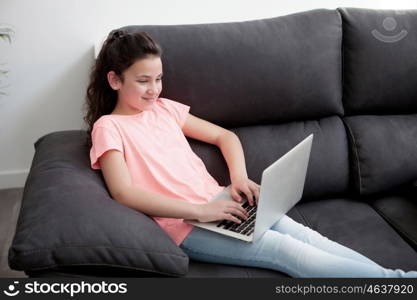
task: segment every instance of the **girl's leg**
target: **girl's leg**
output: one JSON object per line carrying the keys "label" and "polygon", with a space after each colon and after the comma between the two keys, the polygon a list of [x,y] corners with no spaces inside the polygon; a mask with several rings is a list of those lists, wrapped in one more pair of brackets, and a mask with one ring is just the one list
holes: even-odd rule
{"label": "girl's leg", "polygon": [[232,238],[199,228],[195,227],[180,246],[188,256],[192,259],[208,262],[266,268],[284,272],[293,277],[417,277],[417,272],[406,272],[399,270],[393,270],[385,269],[379,266],[361,262],[331,254],[296,239],[287,234],[282,234],[276,231],[268,230],[257,242],[249,243]]}
{"label": "girl's leg", "polygon": [[323,236],[318,232],[295,221],[291,218],[285,215],[271,227],[271,230],[277,231],[283,234],[289,234],[294,238],[314,246],[320,249],[335,255],[347,258],[374,265],[381,266],[376,263],[370,259],[355,251],[349,248],[331,240]]}

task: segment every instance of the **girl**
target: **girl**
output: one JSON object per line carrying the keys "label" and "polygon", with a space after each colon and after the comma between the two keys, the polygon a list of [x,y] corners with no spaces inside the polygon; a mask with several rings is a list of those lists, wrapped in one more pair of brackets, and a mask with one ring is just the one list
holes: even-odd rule
{"label": "girl", "polygon": [[[113,199],[122,204],[151,216],[184,252],[192,259],[209,262],[267,268],[284,272],[294,277],[417,277],[417,272],[386,269],[358,253],[326,238],[286,216],[277,221],[257,242],[248,243],[185,224],[182,219],[196,219],[202,222],[207,222],[225,219],[240,223],[239,217],[246,220],[247,214],[241,205],[242,194],[255,206],[259,197],[260,186],[248,178],[242,146],[237,136],[230,131],[196,117],[189,113],[190,107],[175,101],[159,97],[162,89],[162,48],[145,32],[131,34],[118,30],[109,34],[93,67],[87,92],[87,113],[84,119],[88,124],[88,143],[92,169],[101,169],[107,186]],[[226,200],[208,203],[209,199],[224,189],[207,171],[202,160],[191,150],[185,135],[220,147],[229,168],[233,201]]]}

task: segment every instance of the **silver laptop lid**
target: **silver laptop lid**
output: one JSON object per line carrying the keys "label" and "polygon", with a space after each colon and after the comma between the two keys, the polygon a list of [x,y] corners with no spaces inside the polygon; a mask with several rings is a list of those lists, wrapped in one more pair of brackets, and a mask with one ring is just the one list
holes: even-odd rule
{"label": "silver laptop lid", "polygon": [[262,175],[260,193],[260,198],[258,206],[253,240],[255,241],[261,237],[271,226],[285,214],[301,199],[303,192],[305,179],[307,171],[313,138],[313,134],[311,134],[273,164],[263,171]]}

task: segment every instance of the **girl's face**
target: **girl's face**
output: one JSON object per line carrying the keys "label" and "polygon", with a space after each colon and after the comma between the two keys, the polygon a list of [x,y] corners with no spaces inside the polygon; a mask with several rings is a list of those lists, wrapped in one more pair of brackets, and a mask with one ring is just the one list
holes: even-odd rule
{"label": "girl's face", "polygon": [[108,73],[108,80],[111,87],[118,92],[118,101],[113,113],[118,114],[130,115],[137,114],[145,110],[152,109],[156,100],[161,92],[162,88],[162,63],[160,57],[154,56],[149,56],[146,58],[138,60],[123,72],[123,81],[112,71]]}

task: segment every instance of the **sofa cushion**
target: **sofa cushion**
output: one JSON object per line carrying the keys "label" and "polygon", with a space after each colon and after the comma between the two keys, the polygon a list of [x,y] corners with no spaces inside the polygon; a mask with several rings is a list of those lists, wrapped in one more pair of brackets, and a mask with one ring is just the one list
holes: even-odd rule
{"label": "sofa cushion", "polygon": [[342,14],[343,26],[343,100],[346,115],[359,114],[403,114],[417,113],[417,103],[416,99],[417,91],[417,64],[416,53],[417,37],[415,33],[417,29],[417,10],[380,10],[356,8],[339,8],[338,11]]}
{"label": "sofa cushion", "polygon": [[290,276],[285,273],[273,270],[261,268],[222,264],[201,262],[190,259],[189,267],[189,271],[185,278],[211,278],[215,277],[230,278],[287,278]]}
{"label": "sofa cushion", "polygon": [[417,189],[409,186],[409,188],[394,192],[389,193],[385,195],[376,197],[368,201],[371,206],[402,236],[417,252],[417,224],[416,220],[417,212]]}
{"label": "sofa cushion", "polygon": [[[240,266],[220,264],[208,263],[191,260],[189,262],[189,269],[185,277],[186,278],[289,278],[287,274],[277,271],[261,268]],[[30,277],[51,277],[55,278],[60,277],[88,278],[105,277],[162,277],[157,274],[148,272],[144,274],[138,270],[130,270],[118,268],[112,268],[108,266],[102,268],[82,267],[63,267],[59,269],[49,269],[33,271],[24,271]]]}
{"label": "sofa cushion", "polygon": [[23,199],[15,236],[9,251],[9,264],[12,269],[23,270],[59,269],[63,267],[109,267],[175,276],[185,275],[188,270],[188,257],[162,230],[150,217],[118,203],[111,198],[109,194],[100,171],[95,171],[90,168],[88,149],[83,144],[86,136],[85,131],[64,131],[51,133],[40,138],[35,144],[36,151],[24,189]]}
{"label": "sofa cushion", "polygon": [[[349,176],[348,143],[344,126],[342,120],[335,116],[318,120],[314,120],[275,125],[251,126],[230,129],[238,135],[245,153],[245,160],[249,178],[260,184],[263,170],[313,132],[314,136],[304,188],[303,201],[338,195],[346,195],[349,191]],[[227,165],[220,151],[217,147],[191,139],[189,139],[190,144],[196,154],[202,158],[208,170],[219,183],[225,186],[231,183]]]}
{"label": "sofa cushion", "polygon": [[336,199],[327,199],[311,202],[301,203],[295,206],[288,214],[295,220],[319,232],[328,238],[359,252],[384,267],[395,269],[399,268],[405,270],[413,270],[417,269],[417,253],[369,204],[353,198],[338,198]]}
{"label": "sofa cushion", "polygon": [[146,31],[160,43],[164,51],[162,59],[164,66],[164,88],[160,96],[176,100],[191,106],[191,112],[200,117],[225,127],[235,127],[279,123],[308,119],[315,119],[343,113],[342,98],[341,44],[342,28],[340,15],[336,10],[318,9],[274,18],[249,21],[205,24],[128,26],[124,28],[130,32]]}
{"label": "sofa cushion", "polygon": [[350,141],[352,174],[352,178],[356,191],[360,194],[369,194],[383,192],[399,186],[403,184],[411,184],[417,177],[417,134],[417,115],[377,116],[363,115],[365,116],[353,116],[344,118],[347,128]]}

